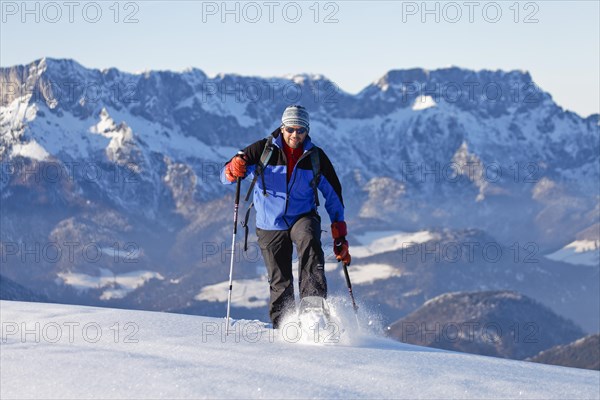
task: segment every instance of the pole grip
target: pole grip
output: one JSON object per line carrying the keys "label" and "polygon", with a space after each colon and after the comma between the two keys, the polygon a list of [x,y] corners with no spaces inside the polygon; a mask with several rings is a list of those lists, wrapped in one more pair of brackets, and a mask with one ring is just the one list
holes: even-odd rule
{"label": "pole grip", "polygon": [[[234,222],[233,233],[235,234],[237,233],[238,217],[238,212],[240,200],[241,184],[242,179],[239,176],[236,180],[236,189],[235,193],[234,210]],[[236,157],[241,157],[243,158],[245,154],[242,150],[238,151]]]}
{"label": "pole grip", "polygon": [[[241,182],[241,178],[239,176],[236,181],[236,186],[235,201],[235,205],[239,205],[240,199]],[[239,150],[236,155],[236,157],[240,157],[245,160],[245,153],[241,150]]]}

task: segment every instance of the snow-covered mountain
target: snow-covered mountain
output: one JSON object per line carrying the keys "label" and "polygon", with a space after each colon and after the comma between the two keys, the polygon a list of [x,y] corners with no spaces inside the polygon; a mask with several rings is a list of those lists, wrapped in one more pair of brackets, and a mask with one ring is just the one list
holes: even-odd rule
{"label": "snow-covered mountain", "polygon": [[[4,160],[22,156],[39,161],[104,161],[111,167],[124,169],[122,179],[136,178],[135,186],[102,181],[101,193],[130,212],[152,217],[160,213],[160,199],[169,172],[180,173],[172,164],[182,163],[190,166],[197,177],[195,199],[218,199],[224,192],[214,178],[213,164],[228,159],[232,151],[269,133],[277,125],[281,111],[290,101],[306,103],[313,117],[311,135],[330,155],[346,184],[347,197],[359,216],[386,220],[390,211],[397,213],[403,204],[406,211],[395,217],[402,221],[427,221],[422,208],[431,213],[430,221],[474,223],[490,217],[503,202],[529,200],[527,207],[537,204],[534,216],[551,207],[558,223],[568,212],[594,212],[598,177],[598,114],[585,119],[554,104],[550,95],[537,87],[528,72],[474,71],[452,68],[429,71],[419,69],[391,71],[353,97],[322,76],[305,75],[271,79],[220,74],[212,79],[196,68],[180,73],[157,71],[134,75],[111,69],[101,71],[88,69],[70,60],[41,59],[28,65],[1,69],[0,76],[6,90],[2,100],[2,146],[0,154]],[[569,198],[580,199],[580,204],[559,207],[555,202]],[[588,227],[584,224],[571,224],[573,233]],[[427,206],[415,207],[424,198],[428,199]],[[537,221],[543,238],[545,224]],[[94,171],[75,171],[90,177]],[[511,214],[523,216],[519,209]],[[463,212],[467,203],[471,212]]]}
{"label": "snow-covered mountain", "polygon": [[503,398],[552,399],[600,399],[599,372],[451,352],[400,343],[368,333],[346,330],[337,342],[314,343],[299,335],[292,324],[287,330],[269,330],[259,321],[236,321],[229,336],[222,335],[223,319],[184,315],[50,304],[2,301],[0,317],[2,324],[0,394],[3,399],[106,398],[312,398],[484,399]]}
{"label": "snow-covered mountain", "polygon": [[[343,183],[351,243],[357,250],[353,272],[371,304],[381,304],[392,321],[415,309],[428,299],[450,290],[516,289],[545,303],[569,318],[587,321],[596,309],[580,306],[600,296],[593,282],[598,266],[568,270],[565,261],[542,257],[570,244],[599,221],[599,115],[583,118],[556,105],[549,94],[537,87],[527,71],[474,71],[458,68],[390,71],[354,96],[344,92],[322,75],[299,75],[271,78],[218,75],[212,78],[196,68],[181,72],[151,71],[132,75],[115,69],[87,69],[75,61],[44,58],[28,64],[0,69],[0,123],[2,275],[56,301],[159,310],[176,310],[214,316],[223,307],[213,289],[227,279],[232,200],[231,189],[218,183],[217,170],[238,149],[271,132],[277,126],[282,111],[289,103],[303,103],[311,111],[311,137],[329,154]],[[400,241],[435,244],[439,237],[412,237],[420,232],[439,232],[438,226],[462,232],[476,227],[479,245],[494,242],[519,260],[508,270],[505,263],[468,260],[469,269],[439,269],[430,262],[405,265],[396,257],[409,251]],[[241,256],[235,277],[254,289],[263,265],[251,234],[251,252]],[[375,243],[364,235],[386,231],[403,232],[404,238]],[[423,264],[435,266],[421,279],[414,269]],[[344,288],[336,270],[331,287]],[[541,262],[524,266],[522,260],[532,255]],[[257,306],[263,293],[245,301]],[[264,316],[264,306],[245,308],[254,311]],[[594,330],[599,323],[594,319],[586,329]]]}

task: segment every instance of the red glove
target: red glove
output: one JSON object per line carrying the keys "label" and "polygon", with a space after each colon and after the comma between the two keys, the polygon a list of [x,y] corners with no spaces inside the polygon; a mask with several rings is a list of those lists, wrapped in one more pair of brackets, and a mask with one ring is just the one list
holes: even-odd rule
{"label": "red glove", "polygon": [[342,261],[345,265],[350,265],[351,261],[351,257],[349,253],[349,247],[348,242],[345,237],[347,234],[347,227],[345,221],[333,222],[331,226],[332,232],[332,236],[334,240],[333,246],[335,255],[338,262]]}
{"label": "red glove", "polygon": [[225,172],[226,179],[230,182],[234,182],[238,178],[244,178],[246,173],[246,160],[241,156],[236,156],[228,163],[226,167]]}

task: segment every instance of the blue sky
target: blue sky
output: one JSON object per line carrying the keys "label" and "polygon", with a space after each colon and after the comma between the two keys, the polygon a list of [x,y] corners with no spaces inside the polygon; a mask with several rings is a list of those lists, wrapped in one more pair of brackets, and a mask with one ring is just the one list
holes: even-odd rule
{"label": "blue sky", "polygon": [[390,70],[417,67],[432,69],[454,66],[472,69],[528,70],[541,88],[551,93],[558,104],[585,116],[600,110],[600,7],[598,1],[473,1],[441,2],[379,1],[291,2],[287,1],[227,2],[228,15],[222,2],[178,1],[75,1],[68,5],[63,2],[27,2],[2,0],[0,35],[0,66],[8,66],[26,63],[41,57],[72,58],[91,68],[115,67],[130,72],[153,69],[181,70],[192,65],[211,75],[221,73],[261,76],[279,76],[291,73],[320,73],[332,80],[343,90],[354,94]]}

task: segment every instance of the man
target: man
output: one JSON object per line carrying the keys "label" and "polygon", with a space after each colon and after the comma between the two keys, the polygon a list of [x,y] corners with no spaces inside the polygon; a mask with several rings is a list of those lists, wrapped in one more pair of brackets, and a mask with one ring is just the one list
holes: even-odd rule
{"label": "man", "polygon": [[[233,157],[221,170],[221,181],[226,184],[235,182],[239,178],[249,177],[254,179],[253,198],[256,211],[256,231],[260,248],[267,268],[270,285],[270,317],[274,328],[278,328],[282,318],[287,311],[295,309],[292,267],[293,244],[295,243],[299,262],[298,281],[301,298],[315,296],[327,298],[327,284],[324,268],[324,253],[321,247],[321,218],[317,212],[318,202],[317,188],[322,193],[326,201],[325,207],[332,222],[331,226],[336,259],[349,265],[351,261],[346,238],[347,230],[344,220],[344,209],[341,184],[329,159],[324,152],[313,144],[309,135],[310,126],[309,115],[304,106],[292,105],[285,109],[281,120],[283,124],[272,133],[271,137],[257,141],[243,150],[244,156]],[[264,155],[270,148],[269,157]]]}

